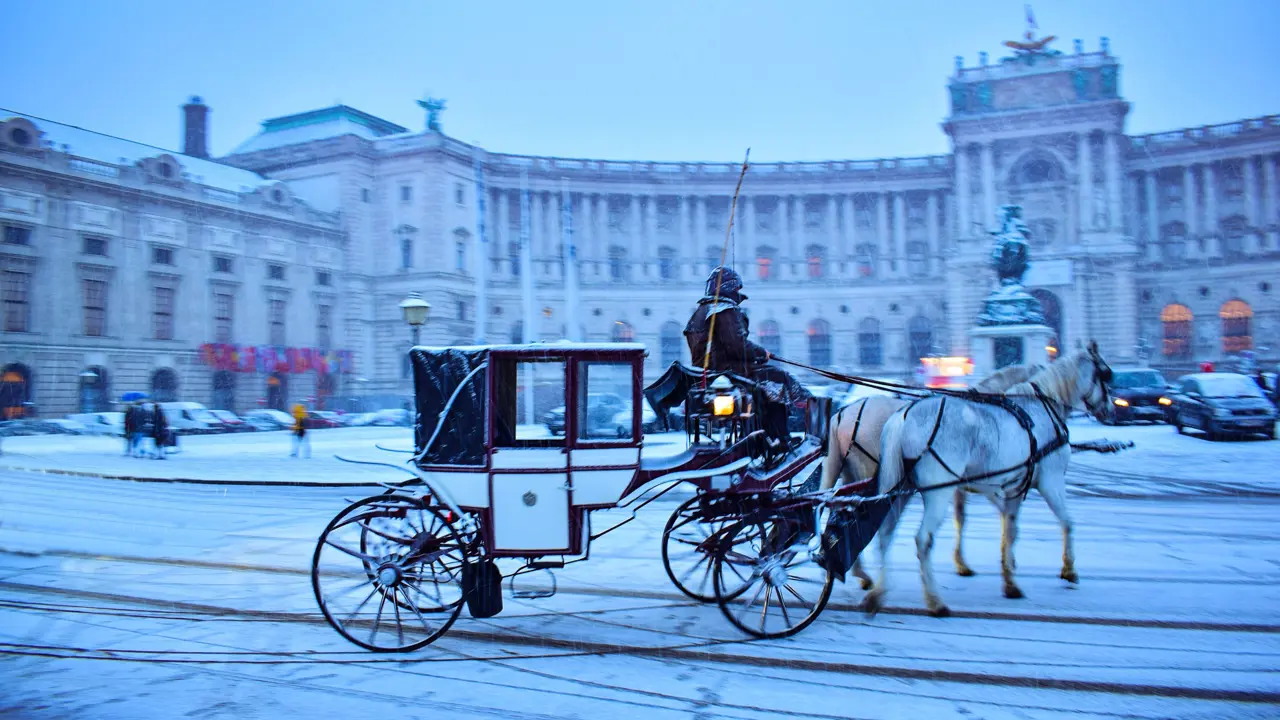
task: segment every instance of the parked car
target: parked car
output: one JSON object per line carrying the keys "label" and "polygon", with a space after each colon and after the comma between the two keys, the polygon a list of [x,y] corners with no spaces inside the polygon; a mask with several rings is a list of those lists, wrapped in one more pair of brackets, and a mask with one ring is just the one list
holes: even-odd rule
{"label": "parked car", "polygon": [[62,419],[47,419],[25,418],[16,420],[8,421],[5,430],[6,435],[11,437],[53,434],[83,434],[87,432],[87,427],[75,421]]}
{"label": "parked car", "polygon": [[309,411],[304,425],[309,429],[324,429],[341,427],[342,425],[337,414],[329,411]]}
{"label": "parked car", "polygon": [[366,413],[348,413],[343,416],[343,421],[345,426],[350,427],[369,426],[375,418],[376,413],[370,412]]}
{"label": "parked car", "polygon": [[1169,396],[1168,385],[1164,378],[1158,371],[1147,368],[1113,368],[1113,378],[1109,388],[1112,399],[1112,415],[1103,423],[1110,424],[1120,424],[1137,421],[1166,422],[1172,417],[1172,400]]}
{"label": "parked car", "polygon": [[369,424],[375,426],[383,427],[392,426],[399,426],[403,427],[412,425],[413,420],[412,415],[409,411],[401,408],[390,408],[381,410],[375,412]]}
{"label": "parked car", "polygon": [[67,418],[85,427],[81,434],[116,436],[122,438],[124,431],[123,419],[125,415],[121,412],[98,412],[68,415]]}
{"label": "parked car", "polygon": [[1185,376],[1180,379],[1178,390],[1172,397],[1174,418],[1173,423],[1180,434],[1190,427],[1202,431],[1211,439],[1217,439],[1227,433],[1244,434],[1261,434],[1271,439],[1276,437],[1277,411],[1250,377],[1233,373],[1199,373]]}
{"label": "parked car", "polygon": [[43,421],[58,429],[59,434],[81,435],[90,434],[89,428],[82,423],[68,419],[51,419]]}
{"label": "parked car", "polygon": [[[587,426],[585,430],[587,435],[599,435],[616,434],[617,426],[614,420],[627,406],[627,402],[621,397],[612,393],[590,393],[587,399]],[[561,406],[551,410],[544,415],[543,422],[554,437],[565,434],[565,408]]]}
{"label": "parked car", "polygon": [[[641,424],[642,434],[662,432],[664,428],[661,420],[646,399],[642,399]],[[631,434],[633,409],[629,403],[615,415],[613,420],[614,428],[614,434],[619,438],[628,438]]]}
{"label": "parked car", "polygon": [[166,416],[170,429],[179,434],[212,434],[226,431],[224,424],[202,404],[193,402],[169,402],[159,404]]}
{"label": "parked car", "polygon": [[259,409],[247,412],[242,416],[246,421],[257,425],[261,429],[286,429],[292,427],[294,421],[290,415],[282,411],[273,409]]}
{"label": "parked car", "polygon": [[208,411],[223,424],[227,432],[238,432],[255,431],[259,428],[228,410],[219,410],[216,409]]}

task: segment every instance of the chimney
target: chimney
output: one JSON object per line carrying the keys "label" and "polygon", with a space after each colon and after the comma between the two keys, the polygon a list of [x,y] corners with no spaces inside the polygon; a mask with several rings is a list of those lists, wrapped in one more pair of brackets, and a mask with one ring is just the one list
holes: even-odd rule
{"label": "chimney", "polygon": [[183,153],[189,156],[206,159],[209,157],[207,148],[208,132],[208,117],[209,109],[199,96],[192,96],[189,102],[183,106],[184,116],[184,146]]}

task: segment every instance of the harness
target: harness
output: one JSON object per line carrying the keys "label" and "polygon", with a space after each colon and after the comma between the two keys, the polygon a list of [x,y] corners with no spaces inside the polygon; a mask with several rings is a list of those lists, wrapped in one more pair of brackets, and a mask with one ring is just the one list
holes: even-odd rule
{"label": "harness", "polygon": [[[1054,439],[1041,447],[1034,433],[1034,421],[1029,413],[1004,395],[970,392],[964,394],[964,399],[1001,408],[1013,416],[1019,425],[1027,434],[1029,448],[1027,458],[1021,463],[1002,469],[971,476],[962,476],[949,466],[936,451],[933,446],[939,431],[948,395],[942,395],[932,431],[921,456],[913,459],[904,459],[904,482],[925,455],[929,455],[955,479],[942,484],[930,486],[929,490],[942,489],[968,484],[1017,471],[1024,470],[1020,475],[1001,484],[1001,489],[1006,495],[1024,498],[1030,490],[1036,466],[1044,457],[1068,444],[1069,436],[1065,421],[1055,408],[1055,403],[1048,398],[1035,383],[1030,383],[1035,395],[1050,418],[1054,431]],[[904,409],[904,420],[914,406],[925,398],[918,398]]]}

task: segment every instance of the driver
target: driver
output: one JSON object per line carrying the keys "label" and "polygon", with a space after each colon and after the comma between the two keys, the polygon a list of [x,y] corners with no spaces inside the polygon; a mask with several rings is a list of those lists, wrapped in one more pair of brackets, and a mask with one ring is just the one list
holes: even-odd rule
{"label": "driver", "polygon": [[[809,393],[785,371],[768,364],[771,356],[767,350],[749,340],[749,323],[740,306],[746,298],[740,276],[729,267],[716,267],[707,279],[705,292],[684,331],[694,365],[700,365],[707,356],[707,346],[710,339],[708,370],[716,372],[733,372],[750,378],[760,384],[766,399],[762,412],[763,428],[774,447],[788,447],[789,435],[787,430],[788,402],[808,401]],[[710,322],[714,316],[715,322],[713,334]]]}

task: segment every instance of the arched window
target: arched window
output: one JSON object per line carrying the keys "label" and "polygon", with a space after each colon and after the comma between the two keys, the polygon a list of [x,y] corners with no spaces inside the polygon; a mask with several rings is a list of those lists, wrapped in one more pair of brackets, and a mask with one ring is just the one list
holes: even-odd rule
{"label": "arched window", "polygon": [[1234,215],[1223,219],[1220,225],[1223,238],[1222,252],[1227,258],[1239,258],[1245,254],[1244,240],[1248,230],[1248,221],[1244,216]]}
{"label": "arched window", "polygon": [[772,355],[776,356],[781,354],[781,339],[780,328],[777,322],[773,320],[765,320],[760,325],[758,329],[755,333],[757,343]]}
{"label": "arched window", "polygon": [[231,411],[235,411],[235,376],[231,371],[221,370],[213,373],[213,388],[211,408]]}
{"label": "arched window", "polygon": [[524,344],[523,334],[524,330],[524,325],[523,321],[516,321],[512,326],[509,340],[511,344]]}
{"label": "arched window", "polygon": [[1252,348],[1251,322],[1253,313],[1249,305],[1241,300],[1233,299],[1223,304],[1220,309],[1219,314],[1222,326],[1221,330],[1223,347],[1223,351],[1227,353],[1235,353]]}
{"label": "arched window", "polygon": [[863,367],[879,367],[882,363],[883,358],[880,326],[880,322],[874,318],[864,318],[859,325],[858,341],[859,361]]}
{"label": "arched window", "polygon": [[855,251],[856,261],[859,276],[867,278],[874,277],[876,273],[878,251],[875,245],[867,243],[858,245]]}
{"label": "arched window", "polygon": [[773,278],[775,269],[776,255],[775,249],[769,246],[760,246],[756,248],[755,258],[757,277],[762,281],[767,281]]}
{"label": "arched window", "polygon": [[159,368],[151,375],[151,397],[156,402],[173,402],[177,400],[178,380],[177,374],[170,368]]}
{"label": "arched window", "polygon": [[816,367],[823,368],[832,366],[832,348],[830,326],[825,320],[816,319],[810,322],[807,330],[809,350],[809,364]]}
{"label": "arched window", "polygon": [[1185,225],[1180,222],[1171,222],[1161,228],[1160,246],[1162,258],[1167,261],[1177,261],[1186,258],[1186,232]]}
{"label": "arched window", "polygon": [[1160,318],[1163,329],[1163,337],[1162,352],[1165,357],[1186,359],[1191,356],[1192,323],[1193,317],[1191,311],[1187,306],[1175,303],[1166,306],[1161,310]]}
{"label": "arched window", "polygon": [[285,373],[275,372],[268,376],[266,383],[266,408],[285,411],[288,400],[288,377]]}
{"label": "arched window", "polygon": [[1058,162],[1050,156],[1042,154],[1036,154],[1018,163],[1013,172],[1013,180],[1016,185],[1029,185],[1062,182],[1064,178],[1064,174]]}
{"label": "arched window", "polygon": [[87,413],[109,411],[111,407],[109,392],[110,385],[108,371],[104,368],[96,366],[87,368],[80,373],[80,412]]}
{"label": "arched window", "polygon": [[1030,291],[1031,295],[1040,303],[1046,326],[1053,329],[1054,335],[1050,342],[1048,351],[1050,360],[1056,359],[1061,347],[1062,323],[1061,302],[1053,292],[1038,288]]}
{"label": "arched window", "polygon": [[918,363],[920,359],[928,356],[932,353],[933,339],[933,330],[931,321],[926,317],[918,315],[911,318],[908,323],[908,336],[911,358],[914,362]]}
{"label": "arched window", "polygon": [[0,420],[12,420],[27,416],[27,404],[31,402],[32,394],[31,372],[29,368],[22,364],[15,363],[4,366],[0,374]]}
{"label": "arched window", "polygon": [[673,363],[680,362],[682,355],[682,349],[684,345],[683,329],[677,322],[667,322],[660,329],[660,359],[663,368],[668,367]]}
{"label": "arched window", "polygon": [[413,264],[413,243],[411,238],[407,237],[401,237],[401,269],[406,270],[412,268]]}
{"label": "arched window", "polygon": [[928,252],[928,244],[922,241],[912,241],[907,244],[906,252],[907,256],[907,266],[909,274],[913,277],[925,277],[928,273],[928,264],[927,260]]}
{"label": "arched window", "polygon": [[677,278],[677,266],[678,252],[673,248],[664,246],[658,249],[658,267],[660,280],[673,280]]}
{"label": "arched window", "polygon": [[615,245],[609,248],[610,277],[613,281],[625,281],[628,277],[627,251],[624,247]]}
{"label": "arched window", "polygon": [[806,247],[806,254],[807,276],[811,279],[820,279],[825,277],[825,269],[826,249],[823,245],[813,244]]}
{"label": "arched window", "polygon": [[619,320],[614,323],[611,333],[611,338],[612,342],[623,343],[635,342],[635,332],[633,326],[626,322]]}
{"label": "arched window", "polygon": [[467,241],[463,237],[458,236],[455,241],[455,269],[457,273],[464,274],[467,272]]}

